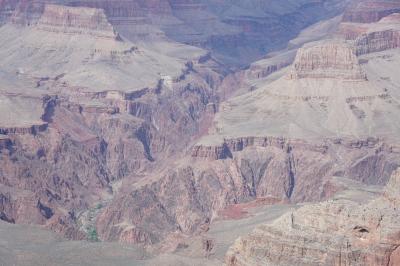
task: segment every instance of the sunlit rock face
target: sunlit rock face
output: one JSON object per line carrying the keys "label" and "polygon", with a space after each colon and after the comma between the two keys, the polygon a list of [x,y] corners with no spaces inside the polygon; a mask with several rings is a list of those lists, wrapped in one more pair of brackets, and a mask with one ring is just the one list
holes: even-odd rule
{"label": "sunlit rock face", "polygon": [[333,43],[320,44],[307,48],[303,48],[299,49],[290,78],[296,79],[309,78],[333,78],[355,80],[365,80],[366,76],[362,72],[361,68],[358,63],[358,60],[353,50],[354,50],[352,46],[341,43]]}
{"label": "sunlit rock face", "polygon": [[90,35],[101,38],[117,39],[117,35],[112,26],[108,21],[102,9],[66,7],[64,6],[47,4],[43,13],[37,24],[39,29],[51,32],[60,32],[64,34],[83,34]]}

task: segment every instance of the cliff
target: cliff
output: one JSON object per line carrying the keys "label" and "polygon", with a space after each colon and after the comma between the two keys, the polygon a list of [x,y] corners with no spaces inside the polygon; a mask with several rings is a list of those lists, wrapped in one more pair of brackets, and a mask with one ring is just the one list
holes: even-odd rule
{"label": "cliff", "polygon": [[353,51],[353,47],[344,43],[338,42],[328,42],[319,44],[299,49],[297,53],[296,58],[293,64],[293,69],[289,75],[289,79],[316,78],[314,79],[322,78],[326,78],[350,80],[365,80],[366,78],[359,65],[358,60]]}
{"label": "cliff", "polygon": [[368,26],[366,31],[355,38],[356,54],[359,55],[382,51],[390,49],[394,49],[400,47],[400,14],[396,13],[383,18],[377,23]]}
{"label": "cliff", "polygon": [[71,7],[47,4],[37,24],[39,29],[54,32],[59,32],[67,34],[89,34],[94,36],[103,38],[116,39],[117,36],[113,28],[109,22],[103,10],[99,9],[80,7]]}

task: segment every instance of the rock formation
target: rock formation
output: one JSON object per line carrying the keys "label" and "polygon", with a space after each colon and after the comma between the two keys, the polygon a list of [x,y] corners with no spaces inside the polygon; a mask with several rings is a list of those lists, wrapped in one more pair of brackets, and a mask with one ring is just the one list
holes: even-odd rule
{"label": "rock formation", "polygon": [[46,5],[42,15],[38,22],[39,29],[50,31],[60,31],[67,34],[80,34],[84,31],[84,34],[93,34],[97,37],[116,39],[116,35],[112,26],[108,22],[103,10],[99,9],[67,7],[55,5]]}
{"label": "rock formation", "polygon": [[400,228],[397,222],[400,215],[397,205],[399,198],[399,182],[400,172],[396,171],[392,176],[383,195],[366,203],[363,198],[360,202],[344,199],[339,199],[312,205],[307,205],[291,213],[285,215],[274,222],[257,228],[249,235],[237,240],[226,256],[226,265],[350,265],[396,265],[400,258],[398,253]]}
{"label": "rock formation", "polygon": [[390,49],[394,49],[400,47],[400,14],[396,13],[386,17],[380,20],[379,22],[368,27],[366,31],[358,36],[355,40],[356,50],[356,54],[359,55],[382,51]]}
{"label": "rock formation", "polygon": [[353,51],[353,47],[342,43],[330,42],[326,43],[314,45],[312,47],[302,48],[298,50],[296,58],[293,64],[293,70],[289,77],[290,79],[313,78],[319,79],[324,78],[351,80],[365,80],[366,76],[362,71],[357,58]]}

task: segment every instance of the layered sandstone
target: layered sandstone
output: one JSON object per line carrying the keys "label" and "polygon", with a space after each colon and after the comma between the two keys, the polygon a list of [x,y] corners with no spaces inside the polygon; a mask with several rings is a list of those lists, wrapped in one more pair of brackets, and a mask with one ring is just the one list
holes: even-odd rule
{"label": "layered sandstone", "polygon": [[302,207],[298,210],[287,214],[270,224],[258,227],[249,235],[237,240],[226,256],[226,265],[317,265],[396,265],[400,258],[398,253],[400,228],[397,222],[400,214],[395,206],[399,199],[399,180],[400,172],[396,171],[392,176],[386,188],[385,195],[366,203],[363,199],[360,203],[346,199],[340,199]]}
{"label": "layered sandstone", "polygon": [[400,47],[400,14],[396,13],[386,17],[382,19],[377,23],[368,26],[368,28],[366,32],[359,35],[355,40],[356,50],[356,54],[359,55],[382,51],[390,49],[394,49]]}
{"label": "layered sandstone", "polygon": [[358,60],[353,51],[353,47],[339,42],[329,42],[325,43],[319,44],[304,48],[299,49],[295,60],[293,64],[293,70],[289,77],[291,79],[314,78],[327,78],[351,80],[365,80],[366,78],[359,65]]}
{"label": "layered sandstone", "polygon": [[356,54],[359,55],[382,51],[396,48],[400,47],[400,31],[387,30],[387,31],[372,32],[370,33],[364,34],[357,38],[355,41],[357,47],[356,50]]}
{"label": "layered sandstone", "polygon": [[47,4],[42,15],[38,22],[38,27],[43,30],[55,32],[61,32],[67,34],[89,34],[98,37],[115,39],[117,36],[102,9],[87,8],[79,7],[70,7]]}
{"label": "layered sandstone", "polygon": [[225,143],[221,145],[211,146],[195,145],[192,149],[191,157],[201,158],[204,158],[214,160],[218,160],[227,158],[231,156],[229,148],[227,147]]}

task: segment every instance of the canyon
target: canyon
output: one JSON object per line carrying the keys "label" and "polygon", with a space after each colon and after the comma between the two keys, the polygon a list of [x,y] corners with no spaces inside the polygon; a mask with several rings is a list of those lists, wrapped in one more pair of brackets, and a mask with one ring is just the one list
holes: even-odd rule
{"label": "canyon", "polygon": [[148,40],[157,40],[157,45],[169,43],[166,39],[211,50],[218,59],[223,61],[231,67],[244,66],[272,50],[279,48],[284,48],[284,44],[297,35],[300,30],[328,16],[338,15],[345,5],[346,1],[341,0],[327,1],[281,1],[275,0],[268,3],[257,1],[222,1],[204,0],[186,1],[168,0],[146,1],[136,0],[132,1],[122,0],[93,0],[89,1],[65,0],[46,0],[42,1],[32,0],[5,0],[0,3],[0,24],[10,20],[20,24],[33,24],[39,19],[44,11],[46,4],[59,4],[71,6],[81,6],[102,9],[115,29],[131,41],[145,41],[148,45]]}
{"label": "canyon", "polygon": [[82,263],[86,265],[255,265],[393,265],[400,261],[398,221],[400,149],[400,2],[391,0],[277,1],[222,1],[200,0],[191,1],[57,0],[0,0],[0,190],[0,264],[17,265]]}

